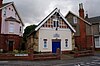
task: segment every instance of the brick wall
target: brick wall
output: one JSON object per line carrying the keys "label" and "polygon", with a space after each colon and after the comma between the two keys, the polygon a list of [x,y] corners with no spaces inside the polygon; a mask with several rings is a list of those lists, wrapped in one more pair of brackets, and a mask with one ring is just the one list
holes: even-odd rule
{"label": "brick wall", "polygon": [[30,60],[32,61],[33,60],[47,60],[60,59],[60,49],[57,49],[57,53],[53,54],[52,53],[48,53],[34,54],[32,53],[33,51],[31,48],[30,52],[31,53],[26,56],[17,56],[19,55],[16,56],[15,54],[7,53],[0,53],[0,60],[27,60],[25,61]]}
{"label": "brick wall", "polygon": [[85,41],[86,39],[85,45],[86,47],[84,49],[84,44],[82,45],[80,40],[80,36],[75,36],[75,40],[76,48],[77,46],[79,50],[86,49],[88,49],[94,46],[93,36],[91,35],[86,36],[86,37]]}
{"label": "brick wall", "polygon": [[16,50],[20,49],[20,45],[22,37],[18,36],[19,35],[15,35],[11,34],[13,35],[9,34],[0,34],[0,45],[1,43],[0,49],[5,49],[3,50],[8,51],[8,42],[9,40],[13,40],[14,42],[13,50],[16,49],[18,49]]}
{"label": "brick wall", "polygon": [[85,36],[87,37],[87,42],[86,40],[87,44],[87,48],[89,48],[93,47],[94,49],[94,40],[92,35],[87,35],[89,36]]}
{"label": "brick wall", "polygon": [[15,54],[0,54],[0,60],[24,60],[28,61],[28,60],[32,61],[33,60],[47,60],[60,59],[60,55],[56,54],[28,54],[28,56],[15,56]]}
{"label": "brick wall", "polygon": [[32,54],[28,54],[28,56],[15,56],[15,54],[0,54],[0,60],[33,60],[33,55]]}

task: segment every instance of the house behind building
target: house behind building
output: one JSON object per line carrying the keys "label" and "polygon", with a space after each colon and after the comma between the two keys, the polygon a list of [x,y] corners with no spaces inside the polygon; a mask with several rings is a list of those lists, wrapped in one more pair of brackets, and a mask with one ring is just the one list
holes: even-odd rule
{"label": "house behind building", "polygon": [[79,16],[75,15],[73,12],[69,11],[67,15],[65,17],[71,25],[75,28],[76,32],[74,36],[75,42],[75,46],[78,47],[79,51],[80,50],[88,49],[94,46],[93,37],[92,28],[92,24],[84,19],[84,13],[83,4],[81,4],[83,3],[79,4]]}

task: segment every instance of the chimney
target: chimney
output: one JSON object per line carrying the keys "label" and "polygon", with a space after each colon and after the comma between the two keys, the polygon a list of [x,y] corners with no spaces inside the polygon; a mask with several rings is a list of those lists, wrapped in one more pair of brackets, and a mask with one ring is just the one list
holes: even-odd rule
{"label": "chimney", "polygon": [[80,3],[79,6],[79,16],[83,18],[84,18],[84,14],[83,3]]}
{"label": "chimney", "polygon": [[[1,29],[2,25],[1,27],[2,23],[2,8],[0,11],[0,35],[1,33]],[[0,0],[0,7],[1,9],[2,5],[3,0]]]}

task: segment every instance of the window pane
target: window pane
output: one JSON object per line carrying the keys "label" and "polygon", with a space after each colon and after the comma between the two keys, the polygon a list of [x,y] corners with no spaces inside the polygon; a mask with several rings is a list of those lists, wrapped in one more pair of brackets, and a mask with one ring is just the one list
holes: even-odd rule
{"label": "window pane", "polygon": [[12,23],[10,23],[9,28],[9,32],[14,32],[14,24]]}
{"label": "window pane", "polygon": [[57,20],[57,27],[59,27],[59,24]]}
{"label": "window pane", "polygon": [[100,46],[99,41],[99,37],[97,38],[95,38],[95,46],[98,47]]}
{"label": "window pane", "polygon": [[47,48],[47,39],[44,39],[44,48]]}
{"label": "window pane", "polygon": [[56,21],[52,22],[55,24],[53,24],[55,28],[56,26]]}
{"label": "window pane", "polygon": [[65,47],[68,47],[68,39],[65,39]]}
{"label": "window pane", "polygon": [[21,29],[21,25],[19,30],[20,34],[22,30]]}
{"label": "window pane", "polygon": [[73,22],[76,23],[77,23],[77,17],[73,17]]}

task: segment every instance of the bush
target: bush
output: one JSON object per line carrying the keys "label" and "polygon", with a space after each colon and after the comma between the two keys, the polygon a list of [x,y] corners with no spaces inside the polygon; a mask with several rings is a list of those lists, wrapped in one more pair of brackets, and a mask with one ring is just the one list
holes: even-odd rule
{"label": "bush", "polygon": [[17,50],[13,50],[13,53],[19,53],[19,51]]}
{"label": "bush", "polygon": [[14,50],[12,51],[7,52],[9,53],[20,54],[27,54],[30,53],[26,50],[22,51],[24,50]]}
{"label": "bush", "polygon": [[23,50],[25,51],[21,51],[18,53],[25,54],[23,53],[28,53],[30,52]]}

